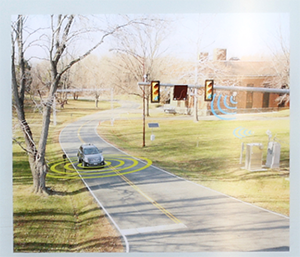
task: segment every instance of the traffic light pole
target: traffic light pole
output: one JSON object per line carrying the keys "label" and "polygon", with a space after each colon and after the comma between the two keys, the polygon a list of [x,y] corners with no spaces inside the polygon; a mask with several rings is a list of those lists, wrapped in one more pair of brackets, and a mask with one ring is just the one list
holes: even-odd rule
{"label": "traffic light pole", "polygon": [[145,84],[143,87],[143,145],[141,146],[145,147]]}
{"label": "traffic light pole", "polygon": [[143,92],[143,142],[142,147],[145,147],[145,87],[147,82],[147,78],[148,76],[146,73],[143,78],[143,83],[146,83],[143,86],[142,90]]}

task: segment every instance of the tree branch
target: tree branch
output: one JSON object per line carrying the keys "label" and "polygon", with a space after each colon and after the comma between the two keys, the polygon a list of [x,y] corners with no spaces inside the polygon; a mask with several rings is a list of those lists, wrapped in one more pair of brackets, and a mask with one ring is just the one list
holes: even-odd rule
{"label": "tree branch", "polygon": [[135,22],[133,21],[129,21],[128,23],[121,25],[120,25],[116,27],[112,30],[108,32],[104,35],[103,35],[101,39],[95,46],[90,49],[85,53],[81,56],[71,61],[59,74],[60,77],[75,64],[87,57],[89,55],[103,43],[105,38],[113,34],[120,29],[129,25]]}
{"label": "tree branch", "polygon": [[20,142],[15,138],[13,136],[12,140],[13,138],[13,141],[17,143],[22,149],[23,150],[28,154],[34,154],[32,152],[27,150],[27,149],[23,147],[21,142]]}

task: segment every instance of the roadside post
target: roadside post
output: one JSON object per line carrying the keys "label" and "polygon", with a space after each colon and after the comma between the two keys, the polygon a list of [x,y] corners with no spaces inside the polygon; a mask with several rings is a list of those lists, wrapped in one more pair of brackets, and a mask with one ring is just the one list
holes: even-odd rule
{"label": "roadside post", "polygon": [[150,140],[153,141],[155,140],[155,136],[153,132],[153,128],[158,128],[159,126],[159,124],[157,123],[148,123],[148,127],[152,129],[151,132]]}
{"label": "roadside post", "polygon": [[272,132],[269,130],[268,129],[266,133],[268,136],[268,142],[267,155],[265,167],[273,169],[271,168],[279,169],[280,167],[280,157],[281,147],[280,143],[275,141],[276,139],[276,134],[275,137],[274,136],[273,141],[271,141],[272,136]]}
{"label": "roadside post", "polygon": [[64,155],[62,156],[64,161],[64,171],[66,174],[66,167],[65,169],[66,162],[66,158],[67,158],[66,154],[62,154]]}

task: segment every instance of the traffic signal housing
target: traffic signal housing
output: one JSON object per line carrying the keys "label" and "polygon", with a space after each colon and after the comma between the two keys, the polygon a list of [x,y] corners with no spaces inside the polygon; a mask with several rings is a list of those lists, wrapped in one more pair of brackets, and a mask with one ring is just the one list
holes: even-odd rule
{"label": "traffic signal housing", "polygon": [[214,88],[214,80],[205,80],[205,89],[204,100],[207,101],[211,101],[213,100]]}
{"label": "traffic signal housing", "polygon": [[160,101],[160,81],[151,81],[151,103],[159,103]]}

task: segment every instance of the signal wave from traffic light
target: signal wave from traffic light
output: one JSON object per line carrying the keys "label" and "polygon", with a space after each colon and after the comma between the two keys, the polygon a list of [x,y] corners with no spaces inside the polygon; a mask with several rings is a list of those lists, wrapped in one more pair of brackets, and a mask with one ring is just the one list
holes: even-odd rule
{"label": "signal wave from traffic light", "polygon": [[[222,117],[217,114],[214,108],[214,101],[216,97],[216,94],[214,94],[211,103],[211,110],[214,115],[215,116],[220,119],[225,120],[231,120],[236,119],[233,117]],[[234,115],[237,113],[235,112],[228,112],[224,111],[220,105],[220,103],[222,95],[220,94],[217,101],[218,110],[222,113],[226,115]],[[234,110],[238,108],[235,105],[234,107],[228,106],[227,101],[227,94],[224,98],[224,105],[227,109]],[[236,105],[238,103],[234,101],[232,96],[231,95],[230,100],[231,103]]]}
{"label": "signal wave from traffic light", "polygon": [[233,132],[233,135],[238,138],[241,139],[243,139],[245,137],[250,136],[254,134],[255,133],[250,130],[240,126],[240,127],[235,128]]}

